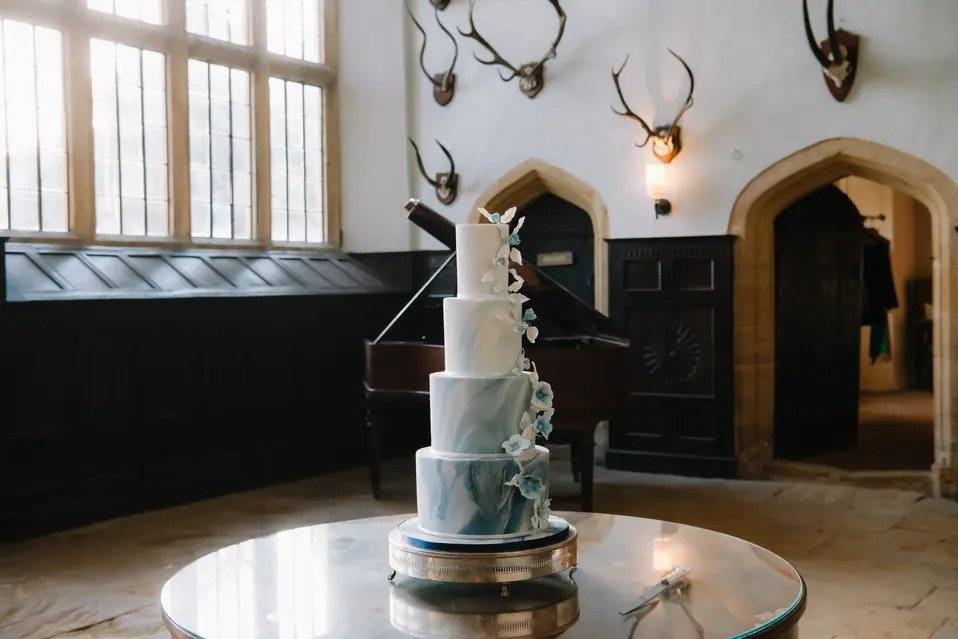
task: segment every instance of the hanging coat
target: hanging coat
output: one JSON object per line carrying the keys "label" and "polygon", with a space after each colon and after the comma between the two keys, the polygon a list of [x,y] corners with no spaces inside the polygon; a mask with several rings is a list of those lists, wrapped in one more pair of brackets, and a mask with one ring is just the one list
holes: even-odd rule
{"label": "hanging coat", "polygon": [[862,276],[863,280],[862,293],[862,325],[870,326],[869,355],[872,364],[879,359],[891,356],[891,350],[888,320],[888,311],[898,307],[898,302],[892,272],[889,241],[873,229],[865,229],[865,236],[862,249]]}

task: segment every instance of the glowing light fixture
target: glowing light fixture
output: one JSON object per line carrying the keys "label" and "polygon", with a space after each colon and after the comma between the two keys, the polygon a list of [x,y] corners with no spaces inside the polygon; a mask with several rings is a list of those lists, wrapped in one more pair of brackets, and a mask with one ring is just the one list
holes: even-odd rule
{"label": "glowing light fixture", "polygon": [[646,186],[648,195],[653,198],[656,218],[662,215],[669,215],[672,207],[671,202],[665,198],[667,183],[667,174],[666,169],[667,165],[659,162],[651,162],[646,165]]}

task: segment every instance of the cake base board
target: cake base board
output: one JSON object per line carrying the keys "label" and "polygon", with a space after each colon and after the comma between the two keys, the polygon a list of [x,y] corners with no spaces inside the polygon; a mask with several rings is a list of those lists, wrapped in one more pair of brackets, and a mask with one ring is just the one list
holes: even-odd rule
{"label": "cake base board", "polygon": [[[545,536],[530,540],[472,544],[463,550],[462,540],[456,539],[447,544],[424,543],[421,537],[411,535],[401,530],[402,525],[389,532],[389,562],[393,572],[410,577],[432,581],[458,583],[506,583],[537,578],[562,572],[575,567],[577,562],[577,529],[561,518],[552,516]],[[556,528],[563,530],[549,534],[554,518]]]}
{"label": "cake base board", "polygon": [[544,546],[560,541],[568,535],[570,525],[563,518],[552,515],[548,521],[548,525],[543,529],[529,533],[505,535],[447,535],[423,530],[418,523],[418,518],[412,518],[401,523],[397,528],[404,537],[404,541],[410,545],[424,549],[459,552],[504,552]]}

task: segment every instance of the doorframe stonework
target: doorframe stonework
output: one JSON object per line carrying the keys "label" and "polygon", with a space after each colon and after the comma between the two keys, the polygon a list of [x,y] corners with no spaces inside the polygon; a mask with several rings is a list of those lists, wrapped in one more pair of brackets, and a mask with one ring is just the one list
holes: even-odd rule
{"label": "doorframe stonework", "polygon": [[930,477],[936,493],[953,494],[958,490],[955,470],[958,451],[958,324],[951,321],[953,299],[958,299],[958,250],[955,230],[958,223],[958,186],[949,176],[923,160],[881,144],[853,138],[831,138],[806,147],[768,167],[745,186],[734,203],[729,224],[729,233],[738,237],[734,253],[734,368],[736,455],[741,475],[760,478],[773,458],[775,354],[774,257],[773,221],[787,205],[816,188],[848,175],[860,176],[889,186],[925,204],[932,219],[934,335],[934,460]]}
{"label": "doorframe stonework", "polygon": [[545,193],[550,193],[571,203],[585,211],[589,216],[593,227],[594,245],[594,307],[603,313],[608,314],[608,255],[605,241],[608,229],[608,209],[598,192],[593,187],[577,177],[555,166],[534,158],[520,163],[500,178],[477,198],[468,218],[473,223],[483,221],[475,207],[498,211],[514,206],[521,208]]}

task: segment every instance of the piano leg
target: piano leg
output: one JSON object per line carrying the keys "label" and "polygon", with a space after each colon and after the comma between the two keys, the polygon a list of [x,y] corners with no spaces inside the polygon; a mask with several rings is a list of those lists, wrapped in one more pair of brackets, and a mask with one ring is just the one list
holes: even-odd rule
{"label": "piano leg", "polygon": [[381,433],[379,420],[371,403],[367,402],[365,413],[367,436],[368,458],[370,485],[373,498],[380,499],[381,477],[381,471],[380,467],[381,459]]}
{"label": "piano leg", "polygon": [[574,456],[578,458],[577,464],[580,476],[581,502],[582,512],[592,512],[594,507],[593,498],[594,454],[594,432],[591,428],[578,432],[578,440],[574,448]]}

